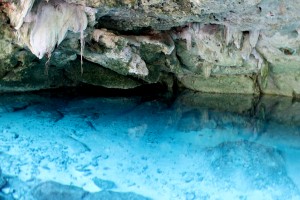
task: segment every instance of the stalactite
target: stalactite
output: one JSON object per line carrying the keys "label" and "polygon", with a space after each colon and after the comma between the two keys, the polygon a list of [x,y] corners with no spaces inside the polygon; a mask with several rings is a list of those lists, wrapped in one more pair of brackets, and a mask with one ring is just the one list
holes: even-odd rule
{"label": "stalactite", "polygon": [[259,30],[254,30],[249,32],[249,35],[250,39],[249,37],[250,44],[252,48],[255,48],[256,44],[257,44],[260,32]]}
{"label": "stalactite", "polygon": [[45,72],[44,70],[45,75],[48,75],[49,68],[50,64],[51,54],[50,52],[48,55],[47,53],[47,60],[45,64]]}
{"label": "stalactite", "polygon": [[10,18],[12,26],[14,26],[16,30],[19,30],[23,24],[24,22],[25,17],[26,17],[32,8],[33,4],[34,4],[35,0],[20,0],[17,5],[14,3],[10,4],[10,8],[8,11],[8,15]]}
{"label": "stalactite", "polygon": [[264,60],[262,56],[255,50],[257,49],[253,49],[252,53],[250,53],[254,56],[258,63],[257,66],[258,69],[261,69],[264,62]]}
{"label": "stalactite", "polygon": [[84,32],[85,31],[81,30],[80,35],[80,40],[81,48],[79,49],[81,49],[80,53],[81,67],[81,76],[83,73],[83,56],[85,43],[84,36]]}
{"label": "stalactite", "polygon": [[225,43],[227,46],[233,41],[233,29],[231,27],[227,26],[226,26],[224,31]]}
{"label": "stalactite", "polygon": [[209,78],[211,76],[212,68],[213,64],[208,62],[204,62],[203,65],[203,73],[205,78]]}
{"label": "stalactite", "polygon": [[186,40],[186,46],[187,50],[191,50],[192,46],[192,35],[190,31],[185,31],[181,34],[181,38]]}
{"label": "stalactite", "polygon": [[238,30],[234,30],[234,31],[232,35],[234,43],[237,49],[241,49],[242,37],[243,39],[243,34],[242,32]]}
{"label": "stalactite", "polygon": [[[25,38],[25,42],[33,53],[39,58],[42,58],[45,54],[49,54],[62,42],[66,35],[68,31],[81,34],[81,39],[82,46],[84,45],[83,38],[83,32],[87,26],[87,17],[83,7],[78,5],[72,4],[67,3],[61,0],[49,0],[49,2],[43,1],[40,2],[37,8],[37,11],[29,13],[27,17],[23,26],[28,26],[28,28],[20,29],[20,34],[23,34],[22,38]],[[83,48],[81,48],[81,53],[83,53]]]}

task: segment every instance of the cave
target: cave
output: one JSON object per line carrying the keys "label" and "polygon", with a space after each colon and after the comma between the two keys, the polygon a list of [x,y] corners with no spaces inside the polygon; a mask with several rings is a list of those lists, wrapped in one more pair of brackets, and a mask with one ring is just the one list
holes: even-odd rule
{"label": "cave", "polygon": [[237,199],[300,199],[300,90],[300,1],[254,0],[243,1],[239,0],[87,0],[0,0],[0,199],[7,200],[95,200],[106,199],[135,200],[152,199],[156,200]]}

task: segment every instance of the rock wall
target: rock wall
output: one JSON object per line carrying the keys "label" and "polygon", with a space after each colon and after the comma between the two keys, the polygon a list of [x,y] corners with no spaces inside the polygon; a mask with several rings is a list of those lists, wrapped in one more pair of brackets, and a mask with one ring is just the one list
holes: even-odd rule
{"label": "rock wall", "polygon": [[153,83],[164,83],[171,89],[174,84],[197,91],[219,93],[274,94],[299,97],[300,93],[300,13],[300,0],[291,1],[263,0],[225,0],[221,1],[195,0],[86,0],[29,0],[13,1],[0,1],[1,8],[0,61],[0,91],[19,91],[66,86],[75,86],[83,83],[111,88],[119,88],[126,89]]}

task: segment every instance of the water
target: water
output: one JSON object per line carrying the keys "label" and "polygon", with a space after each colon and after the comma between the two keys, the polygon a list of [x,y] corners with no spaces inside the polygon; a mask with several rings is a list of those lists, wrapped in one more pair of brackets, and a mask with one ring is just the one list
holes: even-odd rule
{"label": "water", "polygon": [[0,166],[3,176],[0,180],[6,180],[5,184],[1,186],[0,199],[153,199],[256,199],[300,199],[300,103],[289,98],[269,97],[257,98],[250,96],[197,94],[186,92],[172,102],[159,98],[131,97],[101,97],[73,96],[63,97],[59,95],[40,94],[2,95],[0,99]]}

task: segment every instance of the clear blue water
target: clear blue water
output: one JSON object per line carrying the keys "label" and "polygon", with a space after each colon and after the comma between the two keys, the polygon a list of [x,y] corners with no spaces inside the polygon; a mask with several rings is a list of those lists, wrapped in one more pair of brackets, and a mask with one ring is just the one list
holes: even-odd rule
{"label": "clear blue water", "polygon": [[[245,96],[205,95],[186,93],[171,102],[160,98],[130,97],[91,97],[81,96],[65,97],[43,94],[1,95],[0,100],[0,167],[2,171],[2,179],[7,183],[0,185],[0,199],[86,199],[78,194],[84,190],[88,195],[111,191],[116,192],[107,194],[106,199],[117,199],[110,195],[115,194],[121,199],[235,199],[300,199],[300,103],[287,98],[270,97],[259,99]],[[57,191],[57,187],[67,191],[68,197],[56,192],[50,194],[48,190]],[[42,187],[41,184],[49,182],[63,184],[56,186]],[[77,186],[71,189],[61,185]],[[71,192],[77,197],[70,197]]]}

